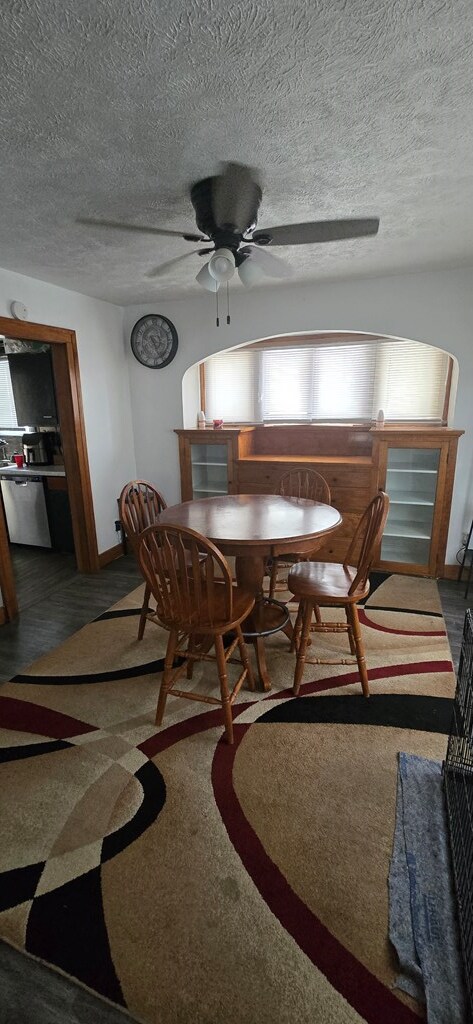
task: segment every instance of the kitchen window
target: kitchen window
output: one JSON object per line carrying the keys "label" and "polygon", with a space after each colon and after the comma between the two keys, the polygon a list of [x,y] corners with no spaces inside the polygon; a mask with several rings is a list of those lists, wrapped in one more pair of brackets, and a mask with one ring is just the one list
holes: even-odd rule
{"label": "kitchen window", "polygon": [[3,430],[10,428],[18,427],[13,394],[8,357],[0,358],[0,429]]}

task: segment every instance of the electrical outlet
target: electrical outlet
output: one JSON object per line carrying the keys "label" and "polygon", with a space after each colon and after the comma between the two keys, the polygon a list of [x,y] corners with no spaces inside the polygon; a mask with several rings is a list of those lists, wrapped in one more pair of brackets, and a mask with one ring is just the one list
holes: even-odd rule
{"label": "electrical outlet", "polygon": [[115,523],[115,530],[116,532],[120,532],[121,528],[121,524],[119,520],[116,520]]}

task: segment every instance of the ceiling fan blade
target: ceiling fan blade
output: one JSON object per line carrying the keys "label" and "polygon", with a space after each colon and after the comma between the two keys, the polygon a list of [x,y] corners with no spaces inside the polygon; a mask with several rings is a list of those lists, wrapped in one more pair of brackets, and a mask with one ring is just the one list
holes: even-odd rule
{"label": "ceiling fan blade", "polygon": [[368,236],[377,234],[379,226],[379,218],[361,218],[357,219],[345,219],[310,222],[272,227],[254,232],[252,241],[258,244],[283,245],[293,245],[319,243]]}
{"label": "ceiling fan blade", "polygon": [[188,241],[205,242],[208,240],[201,235],[190,233],[186,233],[143,225],[130,224],[119,222],[98,219],[86,218],[77,218],[77,223],[81,224],[129,231],[149,233],[162,236],[177,237]]}
{"label": "ceiling fan blade", "polygon": [[256,246],[247,246],[239,251],[248,254],[247,259],[259,266],[266,276],[279,279],[292,277],[293,271],[292,267],[286,261],[275,255],[269,252],[264,248]]}
{"label": "ceiling fan blade", "polygon": [[146,277],[151,278],[158,277],[165,273],[173,267],[190,256],[197,254],[201,250],[193,250],[165,262],[159,265],[146,273]]}
{"label": "ceiling fan blade", "polygon": [[244,233],[256,220],[262,194],[255,170],[247,166],[234,163],[229,163],[225,165],[223,173],[212,179],[212,211],[214,220],[217,227],[232,226],[240,233]]}

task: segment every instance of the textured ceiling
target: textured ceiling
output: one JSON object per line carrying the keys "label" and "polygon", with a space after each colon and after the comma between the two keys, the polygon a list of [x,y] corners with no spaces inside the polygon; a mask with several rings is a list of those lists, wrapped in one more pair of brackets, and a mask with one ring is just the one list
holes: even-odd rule
{"label": "textured ceiling", "polygon": [[194,180],[218,172],[221,161],[245,162],[260,168],[264,191],[258,226],[340,216],[380,215],[381,225],[377,238],[273,250],[292,263],[296,280],[322,280],[473,262],[473,105],[470,98],[473,60],[473,5],[469,0],[254,0],[231,4],[225,0],[9,0],[2,7],[2,73],[0,77],[1,187],[0,266],[123,304],[201,291],[193,280],[203,260],[195,255],[160,279],[147,279],[149,269],[194,247],[183,241],[77,225],[77,216],[121,219],[179,230],[195,228],[188,190]]}

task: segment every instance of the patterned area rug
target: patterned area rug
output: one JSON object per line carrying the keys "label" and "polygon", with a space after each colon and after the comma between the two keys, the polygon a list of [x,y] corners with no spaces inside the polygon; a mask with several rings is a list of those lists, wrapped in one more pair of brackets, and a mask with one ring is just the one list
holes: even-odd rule
{"label": "patterned area rug", "polygon": [[[141,588],[1,689],[0,712],[3,725],[0,776],[2,835],[0,870],[0,937],[77,980],[147,1024],[247,1024],[251,1021],[275,1024],[325,1024],[366,1021],[375,1024],[414,1024],[424,1012],[410,997],[392,988],[399,967],[388,940],[388,877],[395,817],[398,750],[440,760],[445,754],[454,679],[436,585],[432,581],[395,576],[378,580],[361,614],[373,696],[363,699],[354,667],[307,666],[300,698],[291,697],[294,658],[283,635],[268,639],[267,652],[273,688],[270,694],[241,692],[235,711],[235,745],[224,744],[219,710],[201,710],[206,706],[169,698],[164,728],[155,729],[154,716],[166,633],[149,623],[142,644],[136,641]],[[213,666],[196,669],[192,685],[214,688]],[[322,641],[329,655],[345,647],[346,637],[329,633]]]}

